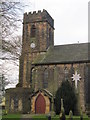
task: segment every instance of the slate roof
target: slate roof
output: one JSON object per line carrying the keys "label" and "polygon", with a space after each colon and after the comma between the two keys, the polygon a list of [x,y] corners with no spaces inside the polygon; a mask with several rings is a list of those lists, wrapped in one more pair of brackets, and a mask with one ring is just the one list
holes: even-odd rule
{"label": "slate roof", "polygon": [[77,43],[79,44],[74,44],[62,45],[54,46],[54,47],[49,49],[46,54],[42,55],[39,56],[38,59],[37,59],[32,63],[35,64],[54,64],[63,63],[67,63],[82,62],[89,61],[90,63],[90,55],[89,57],[90,53],[90,43],[80,43],[82,44]]}
{"label": "slate roof", "polygon": [[30,97],[32,97],[36,95],[37,93],[42,92],[50,98],[52,98],[53,97],[52,92],[51,94],[48,90],[44,89],[39,89],[41,90],[38,90],[31,95]]}

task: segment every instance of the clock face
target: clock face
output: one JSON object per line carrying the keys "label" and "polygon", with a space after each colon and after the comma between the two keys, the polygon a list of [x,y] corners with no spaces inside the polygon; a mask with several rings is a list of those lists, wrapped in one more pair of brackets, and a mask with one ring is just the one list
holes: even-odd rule
{"label": "clock face", "polygon": [[35,48],[35,43],[31,43],[30,47],[33,48]]}

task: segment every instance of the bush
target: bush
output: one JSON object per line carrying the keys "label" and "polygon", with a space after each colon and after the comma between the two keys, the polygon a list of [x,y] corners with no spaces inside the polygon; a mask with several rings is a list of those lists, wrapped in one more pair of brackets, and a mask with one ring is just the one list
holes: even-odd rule
{"label": "bush", "polygon": [[72,87],[68,80],[67,81],[63,81],[61,85],[61,88],[60,86],[56,93],[55,100],[55,102],[56,114],[60,114],[61,104],[61,98],[63,98],[65,113],[65,114],[69,114],[69,112],[71,109],[74,114],[74,108],[75,110],[77,100],[74,88]]}

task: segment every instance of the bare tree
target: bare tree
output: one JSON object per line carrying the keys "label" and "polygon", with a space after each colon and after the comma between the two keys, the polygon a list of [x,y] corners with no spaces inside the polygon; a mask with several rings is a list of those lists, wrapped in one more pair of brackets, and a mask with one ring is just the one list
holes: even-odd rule
{"label": "bare tree", "polygon": [[[2,68],[3,68],[2,72],[4,76],[6,79],[5,83],[7,80],[9,84],[8,84],[7,83],[6,86],[7,89],[7,85],[9,85],[12,84],[10,85],[15,85],[17,83],[18,79],[18,77],[17,77],[19,73],[18,69],[19,71],[19,59],[21,52],[22,45],[21,36],[17,36],[11,39],[13,40],[8,42],[7,41],[3,41],[2,48],[2,62],[3,60],[2,64]],[[17,76],[13,78],[12,75],[13,77],[14,73],[16,73],[15,76]],[[12,76],[12,80],[11,78]]]}
{"label": "bare tree", "polygon": [[1,77],[0,75],[0,103],[2,103],[3,96],[4,98],[5,96],[5,88],[9,83],[9,82],[6,78],[4,74],[3,73]]}
{"label": "bare tree", "polygon": [[2,54],[3,52],[2,56],[2,60],[14,60],[14,61],[19,59],[21,53],[22,43],[22,37],[20,36],[15,36],[17,37],[12,37],[12,41],[6,42],[8,41],[3,41],[2,44]]}
{"label": "bare tree", "polygon": [[2,76],[2,78],[0,82],[0,91],[2,91],[2,94],[4,97],[5,93],[5,88],[9,83],[9,82],[6,78],[4,74],[2,74],[1,78]]}
{"label": "bare tree", "polygon": [[[21,35],[18,35],[18,30],[20,25],[22,25],[23,12],[24,7],[28,7],[27,6],[23,1],[22,3],[20,2],[12,2],[12,0],[8,0],[6,1],[0,0],[0,42],[2,45],[0,49],[2,49],[2,57],[0,58],[2,63],[2,65],[0,63],[0,67],[4,65],[9,63],[14,64],[14,67],[19,67],[19,58],[21,51],[22,40],[21,39]],[[10,69],[13,69],[9,67],[7,71],[4,67],[3,70],[3,75],[5,76]],[[11,78],[7,78],[8,81]],[[3,61],[5,62],[2,62]],[[9,82],[10,84],[10,81]]]}
{"label": "bare tree", "polygon": [[8,0],[4,2],[2,1],[4,0],[1,0],[0,5],[0,24],[1,22],[0,26],[2,30],[2,34],[1,32],[2,36],[2,40],[6,40],[6,39],[10,38],[11,34],[12,36],[14,32],[15,34],[15,31],[19,30],[17,29],[20,24],[20,23],[22,20],[21,16],[23,12],[21,11],[23,11],[23,7],[25,7],[19,2],[12,2],[9,0]]}

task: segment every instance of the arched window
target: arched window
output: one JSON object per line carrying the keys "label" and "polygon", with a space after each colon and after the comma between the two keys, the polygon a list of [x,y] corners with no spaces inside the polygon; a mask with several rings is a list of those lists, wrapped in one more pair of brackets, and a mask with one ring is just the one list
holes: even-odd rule
{"label": "arched window", "polygon": [[75,68],[74,70],[73,63],[71,66],[71,71],[70,72],[72,77],[72,73],[73,75],[75,72]]}
{"label": "arched window", "polygon": [[51,29],[52,28],[49,28],[49,38],[50,42],[52,38]]}
{"label": "arched window", "polygon": [[44,40],[44,28],[42,28],[42,37]]}
{"label": "arched window", "polygon": [[36,35],[36,30],[35,25],[32,25],[31,30],[31,37],[35,37]]}
{"label": "arched window", "polygon": [[47,88],[48,86],[48,69],[45,69],[44,73],[43,84],[43,88]]}
{"label": "arched window", "polygon": [[69,72],[67,67],[65,66],[64,70],[65,76],[65,80],[68,80],[68,72]]}
{"label": "arched window", "polygon": [[49,34],[47,41],[47,49],[52,43],[52,35],[51,28],[49,28],[49,29],[48,33],[49,31],[48,36]]}
{"label": "arched window", "polygon": [[18,98],[16,96],[14,99],[14,109],[18,109]]}

